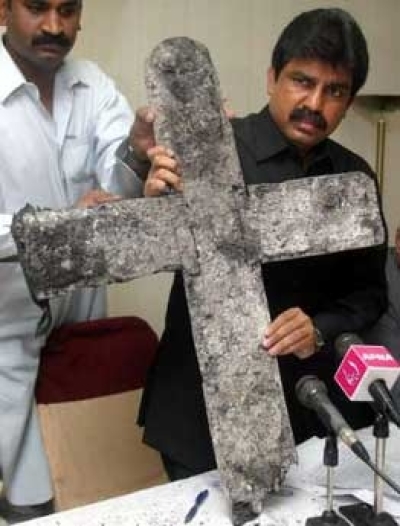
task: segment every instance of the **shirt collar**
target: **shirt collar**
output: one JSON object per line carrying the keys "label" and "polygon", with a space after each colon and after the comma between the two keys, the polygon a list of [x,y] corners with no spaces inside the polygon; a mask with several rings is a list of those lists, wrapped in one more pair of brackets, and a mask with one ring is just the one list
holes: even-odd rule
{"label": "shirt collar", "polygon": [[267,107],[264,107],[259,113],[255,115],[257,133],[254,137],[253,147],[255,156],[257,161],[263,161],[268,159],[283,151],[289,149],[290,145],[273,120]]}
{"label": "shirt collar", "polygon": [[[29,84],[5,47],[3,39],[0,37],[0,69],[1,73],[0,92],[0,104],[4,103],[10,95],[22,87]],[[85,68],[82,68],[79,62],[66,60],[57,73],[56,78],[68,89],[72,89],[78,85],[88,86],[91,83],[85,74]]]}
{"label": "shirt collar", "polygon": [[2,77],[0,85],[0,103],[4,103],[9,96],[23,85],[28,83],[6,49],[4,45],[3,39],[0,39],[0,65],[1,77]]}
{"label": "shirt collar", "polygon": [[[254,137],[253,148],[254,154],[257,162],[261,162],[267,160],[280,153],[286,151],[291,151],[293,156],[298,156],[296,148],[289,142],[279,129],[272,118],[267,105],[259,113],[255,115],[257,133]],[[329,140],[324,140],[313,149],[312,158],[312,162],[319,161],[327,157],[332,161],[330,153]]]}
{"label": "shirt collar", "polygon": [[72,90],[75,86],[83,86],[88,87],[91,83],[91,79],[85,66],[85,62],[83,61],[72,60],[67,58],[62,65],[58,71],[56,76],[58,80],[62,82],[65,87]]}

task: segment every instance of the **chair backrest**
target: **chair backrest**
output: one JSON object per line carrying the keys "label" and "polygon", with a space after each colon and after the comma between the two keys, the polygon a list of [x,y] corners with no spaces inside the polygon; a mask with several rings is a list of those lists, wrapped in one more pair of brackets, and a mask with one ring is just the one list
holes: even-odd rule
{"label": "chair backrest", "polygon": [[36,399],[38,403],[47,404],[86,399],[138,389],[144,386],[145,378],[156,351],[158,340],[156,333],[143,319],[132,316],[96,320],[66,325],[54,330],[42,351],[36,389]]}

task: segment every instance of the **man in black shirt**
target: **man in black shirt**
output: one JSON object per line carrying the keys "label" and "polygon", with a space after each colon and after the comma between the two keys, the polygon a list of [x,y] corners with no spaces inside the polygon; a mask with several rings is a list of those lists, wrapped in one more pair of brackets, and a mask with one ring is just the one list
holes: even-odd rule
{"label": "man in black shirt", "polygon": [[[368,68],[368,52],[363,34],[351,16],[340,9],[317,9],[300,14],[285,28],[274,49],[268,76],[269,105],[260,112],[232,122],[244,179],[247,184],[278,182],[297,178],[362,170],[374,178],[374,174],[364,160],[328,138],[343,118],[355,95],[365,81]],[[387,300],[384,270],[386,246],[264,264],[262,270],[272,321],[266,328],[263,344],[265,351],[278,359],[285,396],[295,440],[299,443],[314,435],[324,435],[324,430],[313,413],[299,405],[294,392],[296,381],[305,374],[315,374],[326,383],[331,398],[354,427],[366,425],[373,421],[369,406],[348,403],[333,382],[333,376],[337,363],[334,358],[333,341],[342,332],[359,332],[373,323],[385,308]],[[169,301],[164,332],[145,390],[138,422],[145,426],[144,441],[161,452],[170,479],[182,478],[214,468],[215,461],[202,392],[202,382],[195,351],[182,277],[179,271],[175,277]],[[181,191],[182,181],[179,166],[172,153],[159,145],[153,146],[151,134],[152,114],[138,113],[136,145],[138,151],[145,151],[152,163],[144,188],[145,196],[159,195],[169,186]]]}

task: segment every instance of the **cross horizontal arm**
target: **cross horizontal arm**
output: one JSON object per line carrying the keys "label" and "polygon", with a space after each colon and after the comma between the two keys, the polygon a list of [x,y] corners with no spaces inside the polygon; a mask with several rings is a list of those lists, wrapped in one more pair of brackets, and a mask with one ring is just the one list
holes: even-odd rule
{"label": "cross horizontal arm", "polygon": [[249,187],[250,196],[249,207],[245,213],[247,237],[258,243],[260,248],[256,249],[256,256],[264,262],[319,255],[377,245],[384,242],[385,234],[375,183],[372,178],[360,171],[342,174],[292,180],[277,184],[265,184]]}
{"label": "cross horizontal arm", "polygon": [[188,230],[182,200],[177,196],[167,196],[162,198],[140,199],[126,200],[103,205],[97,208],[60,210],[40,210],[28,205],[14,216],[11,231],[17,246],[19,260],[32,294],[38,300],[64,294],[68,291],[85,286],[97,286],[101,284],[127,281],[137,277],[158,272],[177,269],[181,266],[181,253],[184,254],[186,266],[193,269],[196,263],[190,266],[191,258],[190,236],[185,236],[186,247],[180,247],[176,236],[176,232]]}

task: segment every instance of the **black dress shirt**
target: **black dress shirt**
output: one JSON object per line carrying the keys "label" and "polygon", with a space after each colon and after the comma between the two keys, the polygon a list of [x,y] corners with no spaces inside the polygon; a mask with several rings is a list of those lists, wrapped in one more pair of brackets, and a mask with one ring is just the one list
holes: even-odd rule
{"label": "black dress shirt", "polygon": [[[294,387],[297,379],[306,374],[316,374],[326,383],[331,397],[355,428],[372,422],[372,412],[366,404],[350,404],[334,385],[333,374],[337,366],[332,347],[333,339],[342,332],[358,332],[374,322],[386,306],[385,260],[386,244],[384,246],[321,256],[269,263],[262,266],[263,279],[272,319],[289,307],[299,307],[311,317],[320,330],[327,344],[323,351],[305,360],[300,360],[292,355],[278,358],[284,391],[295,439],[298,443],[316,434],[322,437],[324,430],[312,412],[300,406],[295,396]],[[145,426],[144,442],[198,473],[216,467],[208,426],[201,384],[201,379],[192,336],[188,309],[185,296],[182,275],[179,271],[175,276],[168,304],[165,329],[161,339],[157,356],[150,373],[142,401],[139,423]],[[306,166],[296,149],[288,143],[271,118],[267,107],[260,112],[232,122],[245,183],[250,184],[277,182],[303,177],[354,171],[362,171],[374,176],[368,164],[358,156],[331,140],[326,140],[315,148]]]}

